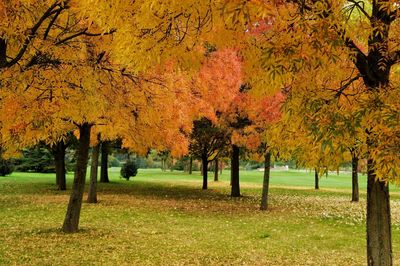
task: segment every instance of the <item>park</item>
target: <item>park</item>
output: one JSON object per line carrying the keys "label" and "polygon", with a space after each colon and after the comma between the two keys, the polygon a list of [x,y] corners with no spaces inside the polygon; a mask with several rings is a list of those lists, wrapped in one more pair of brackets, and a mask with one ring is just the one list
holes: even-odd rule
{"label": "park", "polygon": [[165,0],[0,0],[0,243],[0,265],[11,265],[280,265],[400,265],[399,247],[400,213],[400,38],[400,10],[398,0],[189,0],[185,1]]}
{"label": "park", "polygon": [[[363,265],[365,261],[365,193],[361,193],[360,203],[351,203],[351,177],[348,173],[332,174],[322,178],[320,191],[315,191],[313,173],[294,171],[271,171],[271,211],[264,213],[259,211],[259,205],[262,177],[262,173],[255,171],[243,171],[242,176],[243,197],[233,201],[229,196],[229,170],[224,170],[219,182],[210,182],[210,191],[201,191],[201,177],[199,171],[190,175],[181,171],[165,172],[155,169],[140,170],[131,182],[120,178],[118,169],[110,168],[110,183],[101,185],[98,192],[101,196],[97,207],[84,202],[82,209],[81,230],[77,235],[65,237],[58,225],[63,218],[68,194],[55,190],[53,174],[36,174],[16,173],[0,181],[1,223],[3,244],[0,249],[0,264],[54,264],[63,265],[78,264],[185,265],[231,265],[240,264],[265,265]],[[400,233],[400,189],[392,191],[394,257],[399,257]],[[366,185],[364,175],[360,180],[360,188],[365,191]],[[68,175],[68,186],[72,180],[72,175]]]}

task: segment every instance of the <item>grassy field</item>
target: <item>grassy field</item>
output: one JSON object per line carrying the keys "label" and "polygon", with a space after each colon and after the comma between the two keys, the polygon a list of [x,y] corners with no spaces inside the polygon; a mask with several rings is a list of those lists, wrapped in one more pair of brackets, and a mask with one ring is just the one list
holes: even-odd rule
{"label": "grassy field", "polygon": [[[235,265],[365,265],[366,260],[365,219],[365,177],[360,177],[361,203],[351,203],[350,174],[337,175],[333,174],[321,179],[319,192],[313,190],[313,173],[295,171],[283,172],[272,172],[270,199],[270,211],[261,213],[258,209],[261,188],[262,172],[241,172],[242,198],[236,199],[229,198],[229,171],[224,171],[220,182],[209,181],[210,190],[202,191],[200,173],[189,175],[179,172],[163,172],[156,170],[139,170],[139,175],[129,182],[119,178],[118,169],[110,169],[111,184],[99,184],[99,204],[83,204],[79,234],[65,235],[60,230],[70,193],[55,191],[53,174],[37,174],[15,173],[8,177],[0,177],[0,264],[5,265]],[[400,265],[400,190],[392,186],[392,209],[394,265]],[[69,174],[68,179],[69,188],[73,177]]]}

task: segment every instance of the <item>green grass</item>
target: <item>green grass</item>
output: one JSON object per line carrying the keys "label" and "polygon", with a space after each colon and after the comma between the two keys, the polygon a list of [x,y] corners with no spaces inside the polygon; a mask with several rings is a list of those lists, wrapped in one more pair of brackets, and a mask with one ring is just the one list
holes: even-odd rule
{"label": "green grass", "polygon": [[[155,170],[139,170],[139,175],[129,182],[119,178],[118,169],[110,169],[111,184],[99,184],[98,205],[83,203],[79,233],[70,235],[64,234],[59,230],[63,220],[70,191],[60,192],[55,190],[54,175],[18,173],[0,179],[0,264],[7,265],[170,265],[362,265],[366,263],[365,216],[365,192],[361,193],[361,203],[350,203],[350,175],[333,175],[321,179],[319,192],[313,190],[313,173],[293,171],[287,172],[272,172],[270,198],[270,211],[261,213],[258,209],[262,178],[262,172],[241,172],[241,179],[243,198],[235,199],[229,198],[229,171],[224,171],[220,182],[209,181],[210,190],[202,191],[200,173],[189,175],[179,172],[163,172]],[[393,246],[395,265],[400,264],[400,202],[399,189],[392,187]],[[360,190],[365,191],[365,178],[360,177]],[[68,175],[68,187],[71,187],[72,175]]]}

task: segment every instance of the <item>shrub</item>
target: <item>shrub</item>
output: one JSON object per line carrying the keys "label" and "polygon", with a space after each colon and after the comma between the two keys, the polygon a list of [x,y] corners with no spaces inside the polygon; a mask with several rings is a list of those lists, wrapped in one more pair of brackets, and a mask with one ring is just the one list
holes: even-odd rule
{"label": "shrub", "polygon": [[0,176],[5,176],[11,174],[13,172],[14,168],[12,161],[8,160],[0,159]]}
{"label": "shrub", "polygon": [[135,162],[130,160],[123,164],[123,165],[120,172],[122,177],[128,180],[132,177],[136,176],[138,168]]}

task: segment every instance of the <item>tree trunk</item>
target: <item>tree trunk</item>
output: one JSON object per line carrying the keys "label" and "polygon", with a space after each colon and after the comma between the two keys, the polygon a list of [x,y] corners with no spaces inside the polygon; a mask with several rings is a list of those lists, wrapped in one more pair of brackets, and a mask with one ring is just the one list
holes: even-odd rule
{"label": "tree trunk", "polygon": [[217,181],[215,182],[219,181],[218,170],[219,170],[218,166],[219,162],[218,164],[218,158],[216,157],[214,161],[214,181]]}
{"label": "tree trunk", "polygon": [[202,170],[203,180],[203,184],[202,189],[206,190],[208,187],[208,156],[206,155],[202,155]]}
{"label": "tree trunk", "polygon": [[57,189],[60,190],[66,190],[66,179],[65,158],[65,154],[66,146],[63,140],[60,140],[53,149],[53,153],[54,157],[56,174],[56,181]]}
{"label": "tree trunk", "polygon": [[264,176],[263,183],[262,196],[261,201],[260,210],[267,210],[268,208],[268,196],[269,190],[270,170],[271,154],[272,153],[268,152],[265,154],[264,171]]}
{"label": "tree trunk", "polygon": [[224,166],[223,162],[221,162],[219,167],[220,171],[220,175],[222,175],[223,170]]}
{"label": "tree trunk", "polygon": [[192,156],[190,156],[189,165],[189,173],[191,176],[192,172],[193,160]]}
{"label": "tree trunk", "polygon": [[354,202],[358,202],[359,200],[359,194],[358,177],[358,163],[359,159],[354,155],[352,155],[352,201]]}
{"label": "tree trunk", "polygon": [[109,183],[108,170],[108,161],[109,145],[108,141],[103,141],[101,147],[101,167],[100,182],[103,183]]}
{"label": "tree trunk", "polygon": [[90,176],[90,182],[88,192],[87,202],[90,203],[97,203],[97,186],[98,166],[100,148],[100,144],[97,144],[94,148],[93,146],[92,154],[92,158]]}
{"label": "tree trunk", "polygon": [[7,43],[6,39],[2,38],[0,38],[0,68],[6,66],[7,62]]}
{"label": "tree trunk", "polygon": [[231,184],[232,182],[231,189],[231,197],[241,197],[240,192],[239,173],[239,147],[235,145],[232,145],[232,149],[231,166]]}
{"label": "tree trunk", "polygon": [[79,127],[80,135],[76,166],[74,179],[70,198],[62,230],[67,233],[73,233],[78,231],[79,220],[84,190],[86,173],[88,158],[88,153],[90,142],[90,134],[91,124],[85,123]]}
{"label": "tree trunk", "polygon": [[315,168],[315,190],[318,190],[319,188],[319,181],[318,170],[319,169]]}
{"label": "tree trunk", "polygon": [[368,161],[368,174],[367,197],[367,251],[368,265],[392,265],[392,252],[391,229],[391,225],[390,202],[388,185],[383,182],[376,180],[376,175],[374,171],[374,162],[370,158]]}

